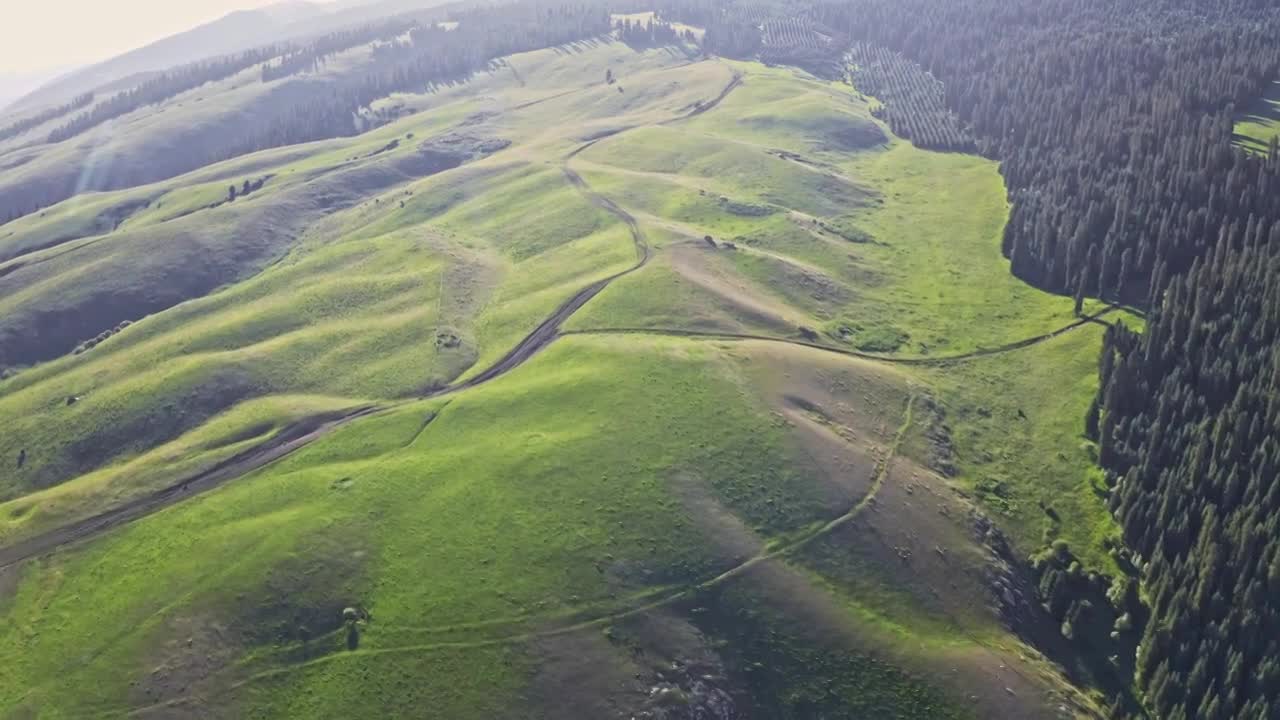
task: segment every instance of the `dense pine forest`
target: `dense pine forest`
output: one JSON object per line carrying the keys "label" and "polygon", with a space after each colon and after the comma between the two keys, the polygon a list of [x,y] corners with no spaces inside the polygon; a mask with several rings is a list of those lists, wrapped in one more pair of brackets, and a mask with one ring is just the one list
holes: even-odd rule
{"label": "dense pine forest", "polygon": [[0,142],[17,136],[39,126],[87,106],[93,102],[95,95],[91,92],[76,97],[64,105],[57,106],[40,112],[0,128]]}
{"label": "dense pine forest", "polygon": [[[1138,304],[1150,310],[1146,335],[1114,330],[1103,358],[1099,428],[1102,460],[1115,486],[1111,500],[1129,549],[1140,563],[1151,616],[1138,647],[1137,680],[1147,711],[1159,718],[1275,718],[1280,711],[1280,505],[1276,450],[1279,367],[1276,356],[1280,234],[1280,156],[1258,157],[1233,147],[1233,115],[1280,72],[1280,24],[1263,2],[1213,6],[1189,3],[922,3],[914,13],[868,5],[844,26],[912,58],[947,82],[947,102],[972,129],[982,151],[999,159],[1014,204],[1004,243],[1016,275],[1049,289]],[[1127,613],[1122,591],[1115,610]]]}
{"label": "dense pine forest", "polygon": [[889,124],[894,133],[921,147],[944,150],[974,151],[974,141],[959,119],[946,105],[944,85],[918,65],[896,52],[883,47],[866,43],[855,43],[849,55],[853,84],[862,93],[872,95],[883,103],[873,113]]}
{"label": "dense pine forest", "polygon": [[1101,364],[1101,419],[1094,421],[1101,444],[1101,459],[1116,483],[1110,504],[1123,525],[1126,543],[1144,561],[1146,594],[1153,614],[1141,642],[1137,670],[1150,705],[1160,718],[1274,718],[1280,710],[1280,452],[1280,276],[1279,235],[1241,239],[1224,232],[1210,254],[1194,262],[1193,270],[1171,281],[1143,336],[1119,327],[1110,332]]}
{"label": "dense pine forest", "polygon": [[331,56],[346,50],[375,41],[392,41],[398,36],[408,32],[418,25],[413,19],[402,19],[367,25],[359,28],[330,33],[282,55],[277,59],[262,65],[262,82],[269,82],[307,71],[317,71]]}
{"label": "dense pine forest", "polygon": [[[272,147],[356,134],[376,127],[391,119],[366,111],[373,102],[396,92],[424,92],[431,84],[461,80],[487,67],[494,59],[514,53],[572,42],[604,34],[612,27],[609,14],[593,7],[527,5],[506,8],[464,11],[449,15],[452,25],[435,24],[413,27],[409,42],[386,52],[387,59],[377,65],[378,71],[346,83],[327,96],[306,99],[290,106],[273,121],[244,131],[238,139],[213,150],[209,162]],[[323,44],[312,50],[304,51],[302,56],[321,58],[331,51]]]}
{"label": "dense pine forest", "polygon": [[1221,4],[1146,2],[918,2],[824,4],[815,13],[856,40],[897,50],[945,82],[947,103],[976,136],[980,151],[1000,160],[1014,205],[1004,244],[1015,274],[1039,286],[1063,292],[1144,302],[1152,285],[1185,270],[1215,243],[1218,227],[1253,216],[1266,224],[1280,216],[1276,171],[1232,148],[1234,110],[1256,97],[1280,71],[1276,15],[1262,3]]}
{"label": "dense pine forest", "polygon": [[103,123],[149,105],[161,102],[188,90],[229,77],[279,54],[280,48],[270,47],[246,52],[238,56],[212,61],[195,63],[185,67],[163,73],[129,90],[121,92],[98,104],[50,132],[47,142],[54,143],[69,139]]}

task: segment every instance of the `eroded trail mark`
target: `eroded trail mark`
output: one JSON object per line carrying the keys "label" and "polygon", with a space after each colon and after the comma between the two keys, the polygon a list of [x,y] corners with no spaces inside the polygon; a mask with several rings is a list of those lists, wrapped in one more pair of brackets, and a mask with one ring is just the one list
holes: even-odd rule
{"label": "eroded trail mark", "polygon": [[732,79],[720,93],[715,98],[708,102],[697,106],[690,112],[679,117],[660,122],[659,125],[668,125],[695,117],[705,113],[713,109],[723,102],[731,92],[743,83],[743,76],[740,72],[734,71]]}
{"label": "eroded trail mark", "polygon": [[591,189],[584,179],[569,167],[569,160],[578,152],[597,141],[593,140],[577,149],[566,158],[562,167],[563,174],[573,187],[593,204],[618,218],[627,226],[636,248],[637,260],[631,267],[588,285],[567,300],[509,352],[487,369],[463,382],[426,393],[423,397],[436,397],[475,387],[497,378],[521,365],[560,336],[560,328],[569,318],[614,281],[643,267],[650,260],[650,250],[643,232],[635,218],[612,201]]}

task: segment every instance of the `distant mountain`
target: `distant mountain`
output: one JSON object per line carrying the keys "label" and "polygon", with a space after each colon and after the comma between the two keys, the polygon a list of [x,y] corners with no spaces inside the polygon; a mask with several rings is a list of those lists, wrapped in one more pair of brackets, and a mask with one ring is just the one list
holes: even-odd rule
{"label": "distant mountain", "polygon": [[163,39],[111,59],[63,76],[21,98],[11,109],[24,109],[58,103],[80,94],[137,74],[155,71],[208,57],[233,53],[281,39],[289,25],[324,14],[325,8],[308,2],[286,2],[255,10],[233,12],[220,19]]}
{"label": "distant mountain", "polygon": [[25,73],[0,73],[0,111],[4,110],[8,105],[55,79],[74,70],[73,66]]}
{"label": "distant mountain", "polygon": [[[111,59],[62,76],[32,91],[32,85],[26,85],[8,98],[20,97],[7,111],[27,110],[66,101],[79,94],[117,83],[125,79],[210,57],[230,54],[271,43],[325,33],[342,27],[425,7],[443,4],[440,0],[342,0],[332,3],[318,3],[290,0],[255,10],[238,11],[192,29],[163,39]],[[0,108],[8,103],[0,79]]]}

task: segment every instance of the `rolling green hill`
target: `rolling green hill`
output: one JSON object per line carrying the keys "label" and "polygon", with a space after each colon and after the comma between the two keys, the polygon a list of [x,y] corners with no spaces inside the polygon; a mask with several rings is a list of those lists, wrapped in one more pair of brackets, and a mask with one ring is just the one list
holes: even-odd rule
{"label": "rolling green hill", "polygon": [[[1106,319],[1075,317],[1071,298],[1040,292],[1013,277],[999,246],[1009,207],[996,163],[978,156],[922,150],[893,135],[851,87],[792,68],[706,57],[688,44],[639,49],[607,37],[505,57],[469,80],[386,98],[372,109],[402,108],[404,117],[366,134],[260,152],[131,189],[83,194],[0,227],[0,419],[0,717],[83,717],[691,717],[729,707],[754,717],[999,718],[1100,717],[1100,697],[1068,651],[1032,642],[1057,628],[1039,606],[1024,558],[1048,539],[1062,539],[1097,568],[1116,529],[1096,491],[1092,452],[1079,427],[1096,389],[1096,361]],[[155,121],[146,116],[112,143],[143,145]],[[207,87],[209,105],[258,89]]]}

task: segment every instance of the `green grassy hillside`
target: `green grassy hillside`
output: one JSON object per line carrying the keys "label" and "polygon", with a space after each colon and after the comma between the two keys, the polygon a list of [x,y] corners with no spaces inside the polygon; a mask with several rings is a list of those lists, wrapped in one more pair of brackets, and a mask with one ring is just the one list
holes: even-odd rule
{"label": "green grassy hillside", "polygon": [[[252,155],[137,190],[81,196],[0,229],[0,339],[46,347],[0,383],[0,554],[119,508],[359,408],[375,409],[263,467],[81,542],[0,566],[0,716],[393,717],[600,717],[662,711],[679,718],[728,701],[750,716],[920,718],[1098,717],[1097,699],[1023,639],[1043,630],[1022,561],[1047,538],[1067,538],[1080,557],[1100,559],[1113,525],[1091,483],[1089,449],[1078,436],[1094,384],[1100,327],[1075,323],[1071,299],[1040,293],[1012,278],[999,246],[1008,207],[995,163],[971,156],[922,151],[890,135],[849,88],[791,69],[695,57],[690,49],[636,49],[604,40],[510,57],[469,82],[384,100],[418,112],[366,136]],[[530,334],[547,339],[526,362],[502,362]],[[224,204],[225,185],[260,178],[263,188]],[[98,325],[50,321],[57,308]]]}
{"label": "green grassy hillside", "polygon": [[1280,136],[1280,79],[1271,84],[1268,92],[1248,109],[1238,120],[1235,129],[1237,143],[1243,147],[1259,152],[1265,152],[1273,138]]}
{"label": "green grassy hillside", "polygon": [[[167,305],[272,264],[250,280],[138,322],[88,349],[16,375],[4,384],[3,413],[20,423],[0,441],[0,456],[15,457],[25,448],[31,459],[20,473],[0,474],[0,491],[10,496],[57,483],[174,438],[244,399],[280,392],[322,393],[354,399],[408,397],[490,363],[582,285],[628,266],[635,259],[620,223],[581,198],[564,179],[554,160],[573,137],[543,134],[545,110],[537,106],[504,115],[504,128],[470,120],[485,104],[463,99],[334,151],[323,145],[312,158],[262,168],[273,177],[261,190],[231,203],[168,220],[163,213],[183,193],[204,192],[206,171],[194,176],[189,191],[174,181],[153,205],[120,229],[44,263],[25,255],[3,280],[5,317],[14,346],[65,348]],[[422,146],[468,153],[484,137],[527,141],[486,160],[417,180],[413,171]],[[729,71],[716,67],[688,72],[689,88],[628,111],[605,95],[597,114],[640,122],[700,91],[712,97]],[[61,307],[80,322],[102,319],[88,328],[59,341],[42,324]],[[368,157],[396,139],[403,147]],[[272,236],[271,217],[288,226]],[[586,94],[594,81],[578,76]],[[674,62],[663,52],[653,63]],[[636,71],[649,70],[642,55]]]}

